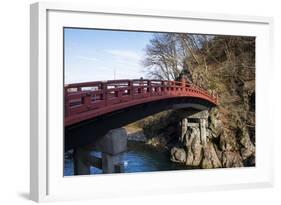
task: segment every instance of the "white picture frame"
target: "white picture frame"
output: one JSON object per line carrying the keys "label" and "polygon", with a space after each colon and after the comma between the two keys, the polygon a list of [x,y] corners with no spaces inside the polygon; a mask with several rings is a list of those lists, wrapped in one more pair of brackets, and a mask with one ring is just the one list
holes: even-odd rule
{"label": "white picture frame", "polygon": [[[116,8],[97,8],[91,4],[52,3],[40,2],[31,5],[30,25],[30,63],[31,67],[30,78],[30,103],[31,129],[30,140],[30,198],[36,202],[59,200],[85,199],[146,194],[157,194],[194,191],[215,190],[273,186],[273,134],[268,133],[273,114],[262,108],[271,106],[268,96],[269,85],[262,82],[271,82],[268,70],[272,67],[271,62],[273,39],[273,19],[269,17],[244,16],[208,13],[200,13],[176,11],[164,11]],[[63,62],[62,28],[66,26],[72,27],[105,28],[109,29],[182,32],[256,36],[257,41],[256,56],[256,75],[257,103],[256,108],[257,116],[256,120],[257,162],[256,167],[250,168],[176,171],[170,172],[144,173],[111,175],[63,177],[62,169],[63,157],[63,121],[62,102]]]}

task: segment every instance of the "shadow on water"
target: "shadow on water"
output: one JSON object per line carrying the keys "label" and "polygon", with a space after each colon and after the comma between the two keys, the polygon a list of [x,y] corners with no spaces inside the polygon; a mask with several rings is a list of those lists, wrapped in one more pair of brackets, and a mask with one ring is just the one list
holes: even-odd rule
{"label": "shadow on water", "polygon": [[168,150],[163,147],[156,147],[142,143],[138,142],[129,142],[128,145],[128,151],[124,154],[123,159],[127,165],[125,168],[125,172],[129,173],[136,172],[161,171],[176,170],[189,169],[185,166],[174,163],[170,161],[170,155],[169,150]]}
{"label": "shadow on water", "polygon": [[[170,161],[170,155],[169,151],[163,147],[155,147],[151,145],[148,145],[142,142],[138,142],[128,141],[128,151],[123,154],[122,158],[125,164],[125,173],[143,172],[162,171],[178,170],[182,170],[193,169]],[[64,175],[69,176],[73,175],[73,161],[70,159],[66,159],[64,169]],[[101,174],[102,170],[96,168],[91,166],[91,174]],[[101,153],[93,151],[91,154],[98,157],[101,157]]]}

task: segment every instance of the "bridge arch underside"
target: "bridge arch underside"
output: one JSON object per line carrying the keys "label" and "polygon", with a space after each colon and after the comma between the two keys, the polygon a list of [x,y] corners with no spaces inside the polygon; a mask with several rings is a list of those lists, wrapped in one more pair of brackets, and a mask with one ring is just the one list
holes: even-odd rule
{"label": "bridge arch underside", "polygon": [[70,126],[65,127],[64,133],[65,147],[64,146],[65,151],[77,147],[85,146],[89,145],[94,144],[96,140],[105,135],[109,130],[118,128],[134,122],[144,118],[151,115],[167,110],[171,110],[182,109],[190,110],[193,114],[200,111],[209,109],[215,105],[208,101],[204,99],[192,97],[179,97],[177,98],[165,99],[141,104],[129,107],[96,117],[92,119],[86,120]]}

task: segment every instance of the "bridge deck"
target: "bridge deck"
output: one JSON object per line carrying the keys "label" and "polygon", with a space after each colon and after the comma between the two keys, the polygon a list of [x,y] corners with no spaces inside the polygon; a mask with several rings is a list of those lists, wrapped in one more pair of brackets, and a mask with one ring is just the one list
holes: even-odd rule
{"label": "bridge deck", "polygon": [[189,84],[183,81],[174,81],[148,80],[139,79],[137,80],[121,80],[101,81],[82,83],[72,84],[66,85],[64,89],[65,113],[65,126],[69,126],[98,116],[129,107],[140,104],[169,98],[188,97],[197,97],[208,101],[216,105],[218,104],[218,100],[216,96],[192,84]]}

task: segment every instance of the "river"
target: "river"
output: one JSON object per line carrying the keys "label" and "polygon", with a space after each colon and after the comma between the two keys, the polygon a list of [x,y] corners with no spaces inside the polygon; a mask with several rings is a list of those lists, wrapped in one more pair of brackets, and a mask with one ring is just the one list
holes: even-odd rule
{"label": "river", "polygon": [[[162,171],[177,170],[191,169],[191,168],[171,162],[170,157],[169,151],[163,147],[155,147],[151,145],[148,145],[142,142],[136,142],[128,141],[128,150],[124,153],[122,157],[125,164],[125,173],[140,172]],[[73,161],[69,159],[65,159],[64,176],[73,176]],[[94,167],[91,167],[91,174],[101,174],[103,171]],[[93,151],[91,154],[100,157],[101,153]]]}

